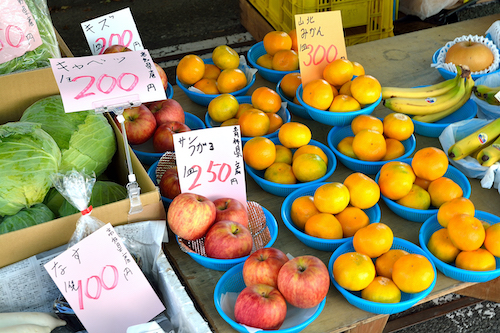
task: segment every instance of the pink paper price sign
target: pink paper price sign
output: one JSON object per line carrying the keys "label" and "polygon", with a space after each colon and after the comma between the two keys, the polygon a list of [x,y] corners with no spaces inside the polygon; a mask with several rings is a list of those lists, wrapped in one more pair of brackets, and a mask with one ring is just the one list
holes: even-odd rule
{"label": "pink paper price sign", "polygon": [[223,197],[228,197],[236,199],[246,205],[246,189],[244,167],[242,152],[241,135],[239,126],[224,126],[197,130],[173,134],[175,151],[181,192],[188,192],[202,195],[211,200]]}
{"label": "pink paper price sign", "polygon": [[125,104],[135,102],[146,102],[166,99],[166,94],[161,80],[155,67],[148,50],[105,54],[82,57],[50,59],[51,66],[63,100],[65,112],[70,112],[94,109],[120,104]]}
{"label": "pink paper price sign", "polygon": [[303,87],[312,80],[322,78],[323,70],[328,63],[340,58],[347,58],[341,14],[340,10],[323,12],[302,14],[295,15],[295,25],[297,33],[297,39],[299,50],[299,64]]}
{"label": "pink paper price sign", "polygon": [[93,55],[99,54],[103,54],[104,50],[110,46],[115,45],[122,45],[134,51],[145,49],[144,48],[141,40],[134,20],[129,7],[82,23],[81,26],[90,48]]}
{"label": "pink paper price sign", "polygon": [[132,256],[121,241],[111,224],[106,224],[44,265],[44,267],[89,333],[124,333],[131,326],[147,322],[165,309],[165,308]]}
{"label": "pink paper price sign", "polygon": [[24,1],[12,0],[2,0],[0,3],[0,63],[6,62],[21,56],[27,52],[34,50],[42,44],[42,40],[34,18],[28,6]]}

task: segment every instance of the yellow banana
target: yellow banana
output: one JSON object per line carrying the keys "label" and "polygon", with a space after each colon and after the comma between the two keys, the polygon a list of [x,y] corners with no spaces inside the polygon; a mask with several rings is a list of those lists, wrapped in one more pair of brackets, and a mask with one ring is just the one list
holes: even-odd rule
{"label": "yellow banana", "polygon": [[484,145],[483,145],[469,154],[469,157],[476,159],[481,151],[486,148],[490,146],[494,142],[492,141],[488,143]]}
{"label": "yellow banana", "polygon": [[476,158],[481,165],[487,167],[491,166],[492,165],[496,162],[500,161],[500,136],[494,140],[492,144],[485,148],[481,150],[478,154]]}
{"label": "yellow banana", "polygon": [[382,87],[382,99],[387,99],[396,97],[411,98],[422,98],[433,97],[441,95],[449,91],[457,85],[460,75],[456,75],[455,77],[438,83],[433,85],[422,87],[405,88],[399,87]]}
{"label": "yellow banana", "polygon": [[490,87],[483,85],[478,85],[474,87],[473,91],[477,98],[485,101],[489,104],[494,105],[500,105],[500,102],[498,98],[497,100],[497,95],[500,91],[500,86],[494,87]]}
{"label": "yellow banana", "polygon": [[456,111],[464,105],[469,99],[471,95],[474,85],[474,81],[470,75],[469,75],[465,84],[465,93],[460,101],[449,108],[443,111],[437,113],[421,115],[417,115],[412,118],[414,120],[427,123],[433,123],[446,117],[450,115]]}
{"label": "yellow banana", "polygon": [[454,144],[448,149],[448,156],[453,160],[459,160],[469,155],[477,149],[494,140],[500,135],[500,118],[497,118],[474,132],[458,141]]}

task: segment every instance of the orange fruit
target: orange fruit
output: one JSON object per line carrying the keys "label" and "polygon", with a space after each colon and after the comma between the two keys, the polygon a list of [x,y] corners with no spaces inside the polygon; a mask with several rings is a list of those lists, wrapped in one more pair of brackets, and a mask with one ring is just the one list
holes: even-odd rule
{"label": "orange fruit", "polygon": [[213,64],[207,64],[209,63],[205,64],[205,71],[203,77],[203,78],[216,80],[219,75],[221,71],[221,69],[215,65]]}
{"label": "orange fruit", "polygon": [[385,224],[380,222],[372,223],[358,230],[353,237],[353,245],[356,252],[365,254],[371,258],[375,258],[390,250],[393,242],[394,235],[390,227]]}
{"label": "orange fruit", "polygon": [[326,162],[324,163],[328,163],[328,158],[324,151],[319,147],[314,145],[307,144],[300,147],[296,150],[293,153],[292,161],[293,161],[302,154],[307,153],[317,154],[319,156]]}
{"label": "orange fruit", "polygon": [[305,153],[298,156],[292,163],[292,169],[297,179],[301,182],[307,182],[319,179],[325,175],[327,171],[327,164],[319,155],[311,153]]}
{"label": "orange fruit", "polygon": [[297,122],[289,122],[283,124],[280,128],[278,134],[278,138],[281,144],[291,149],[300,147],[309,144],[312,137],[312,133],[310,129],[305,124]]}
{"label": "orange fruit", "polygon": [[340,223],[342,227],[343,233],[343,238],[352,237],[356,232],[356,231],[368,225],[370,222],[368,215],[361,209],[357,207],[351,206],[347,206],[345,209],[335,215],[335,216]]}
{"label": "orange fruit", "polygon": [[254,90],[251,96],[251,102],[254,107],[265,112],[275,113],[280,110],[281,106],[281,98],[278,93],[274,90],[265,86],[261,86]]}
{"label": "orange fruit", "polygon": [[428,241],[427,246],[428,250],[437,258],[442,261],[446,263],[453,263],[460,251],[450,240],[448,231],[446,228],[442,228],[435,231],[431,236]]}
{"label": "orange fruit", "polygon": [[350,204],[361,209],[367,209],[373,207],[379,201],[380,197],[380,188],[378,184],[371,178],[364,174],[360,172],[355,172],[347,176],[343,183],[348,189],[350,194]]}
{"label": "orange fruit", "polygon": [[303,85],[302,99],[306,104],[314,108],[321,110],[327,110],[333,102],[334,96],[334,89],[326,80],[322,79],[315,79],[308,82],[304,87]]}
{"label": "orange fruit", "polygon": [[416,151],[412,159],[411,165],[413,169],[416,176],[431,181],[443,176],[446,172],[449,164],[448,158],[445,152],[439,148],[433,147],[426,147],[420,149]]}
{"label": "orange fruit", "polygon": [[365,74],[365,70],[363,66],[359,63],[355,61],[352,61],[353,67],[353,75],[358,76],[364,75]]}
{"label": "orange fruit", "polygon": [[404,196],[396,201],[399,204],[406,207],[416,209],[425,210],[429,208],[431,203],[431,199],[429,193],[416,184],[413,184],[411,189],[409,193]]}
{"label": "orange fruit", "polygon": [[293,50],[281,50],[276,52],[273,56],[272,63],[272,69],[280,71],[294,71],[299,69],[299,61],[297,52]]}
{"label": "orange fruit", "polygon": [[289,98],[292,99],[295,97],[297,89],[302,82],[301,80],[301,76],[300,72],[292,72],[294,73],[289,73],[287,74],[281,79],[280,86],[282,90],[284,95]]}
{"label": "orange fruit", "polygon": [[263,44],[267,54],[273,55],[280,50],[290,50],[292,46],[292,39],[286,32],[282,31],[271,31],[266,34],[263,39]]}
{"label": "orange fruit", "polygon": [[394,263],[402,256],[409,254],[408,252],[402,249],[390,249],[390,250],[377,257],[375,260],[375,264],[377,275],[392,279],[392,271]]}
{"label": "orange fruit", "polygon": [[314,197],[309,195],[304,195],[306,196],[301,196],[295,199],[292,203],[290,211],[290,215],[291,219],[295,226],[301,230],[304,230],[305,223],[310,217],[321,212],[317,208],[314,203]]}
{"label": "orange fruit", "polygon": [[491,253],[496,257],[500,257],[500,224],[496,223],[487,228],[486,227],[485,234],[484,247]]}
{"label": "orange fruit", "polygon": [[485,230],[480,220],[473,216],[465,214],[459,214],[452,217],[449,221],[447,228],[451,242],[459,249],[463,251],[472,251],[481,247],[485,239]]}
{"label": "orange fruit", "polygon": [[179,62],[176,68],[176,74],[180,82],[187,85],[192,85],[201,79],[202,79],[205,72],[205,65],[201,57],[193,54],[188,54],[183,57]]}
{"label": "orange fruit", "polygon": [[273,60],[273,56],[267,53],[257,58],[256,63],[260,66],[269,69],[273,69],[273,65],[272,64]]}
{"label": "orange fruit", "polygon": [[395,139],[389,138],[385,138],[386,144],[386,153],[382,160],[385,161],[393,160],[404,155],[405,151],[405,147],[401,141]]}
{"label": "orange fruit", "polygon": [[246,111],[238,118],[240,127],[241,135],[248,137],[254,137],[266,135],[268,133],[270,125],[270,119],[265,112],[258,109],[253,108]]}
{"label": "orange fruit", "polygon": [[461,187],[457,183],[451,179],[446,177],[440,177],[440,178],[433,180],[429,185],[427,190],[429,194],[431,199],[431,203],[434,207],[439,208],[442,204],[455,198],[463,197],[463,191]]}
{"label": "orange fruit", "polygon": [[368,129],[363,129],[355,135],[352,144],[353,151],[357,158],[364,161],[380,161],[385,155],[387,150],[386,146],[386,142],[384,136],[380,133],[376,131]]}
{"label": "orange fruit", "polygon": [[343,184],[339,182],[330,182],[319,186],[315,191],[314,196],[314,202],[316,206],[320,212],[335,214],[339,213],[343,210],[348,206],[350,200],[350,196],[348,188]]}
{"label": "orange fruit", "polygon": [[244,112],[245,111],[253,108],[252,104],[248,103],[240,103],[239,106],[238,111],[235,117],[235,118],[239,118]]}
{"label": "orange fruit", "polygon": [[384,164],[384,165],[380,170],[378,182],[382,195],[392,200],[397,200],[403,197],[409,193],[412,187],[415,176],[410,166],[406,163],[398,161],[391,161]]}
{"label": "orange fruit", "polygon": [[217,85],[220,93],[231,93],[243,89],[247,84],[247,78],[244,72],[238,68],[233,69],[223,69],[217,79]]}
{"label": "orange fruit", "polygon": [[480,247],[479,249],[471,251],[461,251],[457,256],[455,262],[455,266],[462,269],[474,271],[487,271],[496,269],[496,260],[494,256],[488,251]]}
{"label": "orange fruit", "polygon": [[395,139],[401,141],[403,141],[411,137],[414,131],[414,126],[413,122],[409,116],[405,114],[401,113],[390,113],[383,118],[383,127],[384,133],[386,137]]}
{"label": "orange fruit", "polygon": [[472,201],[469,199],[461,196],[457,198],[452,199],[444,203],[438,208],[437,219],[440,225],[446,228],[450,219],[455,215],[460,214],[467,214],[473,216],[475,215],[475,207]]}
{"label": "orange fruit", "polygon": [[349,157],[356,159],[358,159],[354,152],[352,148],[352,143],[354,139],[354,136],[348,136],[344,138],[337,144],[337,150],[341,153]]}
{"label": "orange fruit", "polygon": [[400,302],[401,298],[401,292],[394,282],[390,279],[386,277],[381,276],[377,276],[366,288],[361,291],[361,297],[369,301],[381,303],[396,303]]}
{"label": "orange fruit", "polygon": [[297,34],[296,29],[293,29],[288,32],[288,33],[292,40],[292,44],[291,49],[297,52],[299,52],[297,38]]}
{"label": "orange fruit", "polygon": [[211,95],[219,94],[219,89],[218,91],[216,80],[214,79],[202,78],[202,79],[196,82],[193,86],[201,91],[206,94],[213,94]]}
{"label": "orange fruit", "polygon": [[418,185],[424,189],[427,190],[429,185],[431,181],[423,179],[419,177],[415,177],[415,179],[414,184]]}
{"label": "orange fruit", "polygon": [[325,213],[319,213],[313,215],[307,220],[305,224],[304,231],[307,235],[324,239],[342,239],[343,235],[341,224],[333,214]]}
{"label": "orange fruit", "polygon": [[238,68],[239,64],[239,56],[237,52],[229,46],[225,45],[219,45],[213,50],[212,55],[212,59],[215,65],[222,70],[229,69],[233,69]]}
{"label": "orange fruit", "polygon": [[345,112],[356,111],[361,109],[361,107],[358,101],[352,97],[348,95],[338,94],[340,95],[335,96],[328,110],[334,112]]}
{"label": "orange fruit", "polygon": [[211,100],[208,105],[208,113],[211,118],[216,122],[223,122],[231,118],[234,118],[238,112],[239,104],[238,100],[233,95],[229,94],[220,94],[220,95]]}
{"label": "orange fruit", "polygon": [[360,104],[364,105],[371,104],[377,101],[381,94],[381,86],[378,80],[374,77],[370,75],[366,74],[355,77],[352,81],[350,89],[352,95]]}
{"label": "orange fruit", "polygon": [[275,162],[283,162],[291,165],[292,164],[293,152],[288,148],[281,145],[275,144],[276,150],[276,155]]}
{"label": "orange fruit", "polygon": [[419,254],[411,253],[401,257],[393,264],[392,279],[401,291],[408,293],[418,293],[430,287],[434,280],[436,274],[432,264],[425,256]]}
{"label": "orange fruit", "polygon": [[335,281],[342,287],[351,291],[359,291],[364,289],[372,282],[376,275],[375,267],[370,257],[361,253],[353,252],[348,252],[342,254],[335,259],[332,271]]}
{"label": "orange fruit", "polygon": [[338,93],[341,94],[345,95],[352,96],[350,89],[350,88],[352,81],[348,81],[342,85],[338,90]]}
{"label": "orange fruit", "polygon": [[282,120],[281,116],[276,113],[266,113],[270,121],[270,125],[267,134],[270,134],[276,131],[281,127],[283,123],[283,118]]}
{"label": "orange fruit", "polygon": [[263,137],[254,137],[247,141],[243,147],[243,156],[244,162],[254,169],[259,170],[263,170],[273,164],[276,157],[276,150],[275,145],[272,141],[267,138]]}
{"label": "orange fruit", "polygon": [[333,86],[340,86],[347,82],[352,80],[353,74],[353,66],[351,62],[346,59],[338,58],[331,62],[326,65],[323,70],[323,78]]}
{"label": "orange fruit", "polygon": [[238,125],[238,119],[236,118],[231,118],[227,120],[223,122],[222,122],[220,126],[222,127],[225,126],[231,126]]}
{"label": "orange fruit", "polygon": [[383,134],[383,124],[382,120],[372,115],[365,114],[361,114],[361,115],[356,116],[352,121],[350,126],[353,133],[355,135],[360,131],[363,129],[368,129],[376,131],[382,134]]}
{"label": "orange fruit", "polygon": [[275,183],[284,184],[296,184],[297,180],[293,172],[291,165],[283,162],[275,162],[265,169],[264,175],[264,179]]}

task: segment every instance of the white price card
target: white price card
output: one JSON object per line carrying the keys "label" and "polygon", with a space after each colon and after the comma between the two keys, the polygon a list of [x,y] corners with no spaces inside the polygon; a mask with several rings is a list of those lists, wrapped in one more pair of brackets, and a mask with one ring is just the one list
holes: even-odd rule
{"label": "white price card", "polygon": [[163,311],[165,308],[134,259],[122,242],[112,226],[108,223],[59,255],[44,265],[45,268],[84,326],[89,333],[123,333],[131,326],[147,322]]}
{"label": "white price card", "polygon": [[113,45],[121,45],[135,51],[144,49],[143,45],[134,20],[129,7],[82,23],[81,26],[90,48],[92,55],[102,54],[105,49]]}
{"label": "white price card", "polygon": [[223,197],[228,197],[236,199],[246,205],[246,189],[240,127],[236,125],[203,129],[173,134],[177,166],[181,191],[199,194],[204,196],[211,200]]}
{"label": "white price card", "polygon": [[90,56],[50,59],[52,70],[60,91],[66,112],[82,111],[120,104],[124,104],[138,101],[142,103],[166,99],[166,94],[162,83],[148,50],[114,53]]}
{"label": "white price card", "polygon": [[0,64],[24,55],[26,52],[31,51],[42,45],[42,40],[35,20],[28,6],[24,1],[14,0],[2,0],[0,3]]}

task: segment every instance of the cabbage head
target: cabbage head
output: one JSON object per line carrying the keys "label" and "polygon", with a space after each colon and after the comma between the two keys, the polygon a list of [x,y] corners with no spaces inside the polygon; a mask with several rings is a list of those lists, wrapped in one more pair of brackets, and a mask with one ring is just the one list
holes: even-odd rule
{"label": "cabbage head", "polygon": [[94,110],[66,113],[60,95],[48,96],[37,101],[25,110],[20,120],[29,122],[40,123],[43,129],[51,135],[61,150],[62,158],[59,173],[65,173],[74,169],[80,172],[84,172],[90,175],[93,171],[97,177],[105,171],[116,151],[116,139],[112,128],[104,115],[95,113]]}
{"label": "cabbage head", "polygon": [[42,203],[38,203],[28,208],[22,208],[19,212],[15,214],[10,216],[0,217],[0,234],[8,233],[9,232],[18,230],[53,220],[55,216],[51,210],[47,206]]}
{"label": "cabbage head", "polygon": [[26,208],[43,201],[52,184],[50,175],[57,172],[61,161],[61,152],[54,139],[37,124],[28,122],[10,122],[0,126],[0,216],[13,215],[19,212],[22,208]]}

